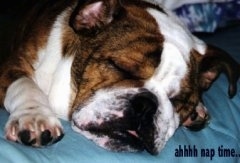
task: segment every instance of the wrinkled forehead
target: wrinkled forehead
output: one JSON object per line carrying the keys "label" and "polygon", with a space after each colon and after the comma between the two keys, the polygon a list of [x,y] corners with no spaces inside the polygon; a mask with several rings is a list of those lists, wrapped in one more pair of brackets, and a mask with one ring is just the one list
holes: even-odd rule
{"label": "wrinkled forehead", "polygon": [[[161,8],[152,4],[140,1],[130,1],[124,1],[122,5],[123,10],[120,10],[117,16],[113,18],[114,20],[107,27],[103,29],[103,32],[99,33],[97,40],[98,42],[102,41],[103,44],[101,44],[102,49],[109,49],[109,51],[116,50],[120,48],[130,48],[132,52],[137,49],[145,51],[145,53],[153,51],[157,51],[157,49],[161,48],[164,40],[164,38],[160,31],[159,23],[153,14],[148,11],[153,10],[158,13],[165,14]],[[90,39],[95,41],[93,42],[95,45],[96,41],[92,38]],[[134,45],[133,47],[130,45]],[[136,46],[136,48],[132,48]]]}
{"label": "wrinkled forehead", "polygon": [[[73,69],[74,78],[78,80],[76,84],[79,90],[84,90],[78,94],[79,99],[83,99],[83,93],[87,94],[86,99],[89,94],[85,93],[84,91],[89,92],[95,92],[103,87],[107,88],[116,87],[139,87],[143,86],[143,82],[151,78],[156,69],[159,65],[162,52],[162,47],[164,39],[159,29],[160,29],[156,20],[148,11],[148,9],[153,9],[162,14],[161,10],[154,6],[146,3],[139,3],[142,1],[134,1],[123,1],[121,10],[113,16],[112,22],[102,27],[97,34],[88,36],[80,33],[81,45],[80,47],[86,57],[78,54],[75,58],[74,63],[77,70]],[[82,64],[85,60],[87,57],[87,64]],[[84,83],[81,79],[85,81],[92,81]]]}
{"label": "wrinkled forehead", "polygon": [[124,6],[127,11],[127,18],[133,20],[132,23],[137,23],[146,25],[144,27],[150,30],[158,30],[159,28],[159,22],[155,19],[157,19],[156,16],[151,13],[151,11],[153,11],[159,14],[163,14],[163,15],[167,14],[165,12],[160,6],[152,4],[153,3],[146,3],[148,2],[137,0],[139,1],[132,0],[134,1],[129,1],[125,2]]}

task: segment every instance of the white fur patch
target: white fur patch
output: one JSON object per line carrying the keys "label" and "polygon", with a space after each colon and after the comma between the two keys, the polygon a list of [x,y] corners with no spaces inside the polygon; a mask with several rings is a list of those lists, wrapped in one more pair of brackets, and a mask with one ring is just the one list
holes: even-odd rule
{"label": "white fur patch", "polygon": [[161,62],[160,64],[156,69],[152,77],[145,83],[145,87],[150,90],[154,92],[157,96],[160,94],[165,93],[169,98],[174,96],[178,94],[180,90],[180,87],[181,81],[187,73],[187,64],[178,48],[173,44],[172,43],[164,42],[163,46],[163,50],[161,56]]}
{"label": "white fur patch", "polygon": [[[123,112],[126,108],[127,110],[126,103],[127,105],[129,99],[124,98],[125,94],[130,94],[134,95],[139,92],[137,88],[121,88],[117,89],[111,88],[113,89],[105,89],[97,91],[95,95],[87,101],[84,105],[80,107],[80,110],[77,110],[73,115],[72,119],[76,121],[74,122],[80,125],[77,126],[84,126],[90,123],[96,123],[100,125],[103,122],[109,121],[112,116],[119,118],[123,117]],[[124,97],[121,100],[120,97]]]}
{"label": "white fur patch", "polygon": [[158,11],[158,10],[150,8],[146,10],[154,17],[157,22],[159,26],[160,31],[164,37],[165,41],[173,44],[180,50],[183,57],[187,60],[188,62],[190,53],[189,52],[193,49],[197,50],[201,55],[205,54],[206,48],[206,44],[201,40],[192,35],[185,25],[171,12],[165,9],[164,12],[166,12],[166,14]]}
{"label": "white fur patch", "polygon": [[46,45],[43,49],[39,50],[38,55],[37,53],[38,59],[34,64],[35,72],[33,78],[33,79],[42,90],[47,94],[49,93],[50,88],[53,75],[62,57],[62,42],[63,24],[63,15],[62,15],[57,18],[57,19],[53,26],[51,31]]}
{"label": "white fur patch", "polygon": [[50,88],[49,95],[48,94],[50,106],[53,110],[57,116],[63,119],[67,120],[69,117],[68,118],[70,108],[71,92],[72,94],[71,83],[71,68],[73,60],[73,57],[69,57],[71,58],[66,58],[61,60],[58,65],[56,70],[53,76],[52,83]]}
{"label": "white fur patch", "polygon": [[48,96],[49,100],[50,107],[59,118],[68,119],[69,107],[70,107],[71,87],[71,68],[73,60],[73,57],[67,58],[62,58],[62,37],[65,12],[57,18],[53,26],[48,39],[47,44],[44,48],[39,51],[38,55],[38,59],[34,65],[35,71],[33,79],[43,92]]}

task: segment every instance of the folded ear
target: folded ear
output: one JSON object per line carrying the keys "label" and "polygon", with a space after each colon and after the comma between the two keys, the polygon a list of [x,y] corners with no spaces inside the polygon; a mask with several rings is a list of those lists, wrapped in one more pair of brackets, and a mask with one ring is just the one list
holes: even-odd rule
{"label": "folded ear", "polygon": [[120,3],[116,0],[89,0],[84,4],[85,3],[81,1],[80,0],[78,5],[75,9],[72,15],[70,20],[70,24],[76,32],[77,31],[84,29],[90,29],[88,30],[99,28],[111,22],[112,22],[113,18],[117,12],[118,12],[120,7]]}
{"label": "folded ear", "polygon": [[214,46],[209,45],[208,44],[206,53],[201,60],[199,68],[200,68],[200,74],[199,79],[200,83],[200,88],[204,90],[208,89],[215,80],[219,75],[222,72],[226,74],[229,82],[229,86],[228,93],[230,98],[231,98],[236,94],[237,88],[237,82],[239,78],[240,74],[240,67],[238,63],[232,58],[230,56],[228,53]]}

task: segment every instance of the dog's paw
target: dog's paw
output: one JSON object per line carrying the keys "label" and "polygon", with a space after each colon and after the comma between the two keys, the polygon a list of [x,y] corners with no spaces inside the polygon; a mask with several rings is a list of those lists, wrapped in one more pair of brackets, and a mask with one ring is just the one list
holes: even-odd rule
{"label": "dog's paw", "polygon": [[32,112],[28,113],[26,112],[25,114],[13,115],[10,116],[8,121],[5,127],[5,135],[8,140],[17,142],[30,146],[39,147],[43,146],[50,145],[57,142],[62,139],[63,135],[63,130],[60,122],[59,119],[53,116],[46,115],[42,113],[37,112],[37,113]]}
{"label": "dog's paw", "polygon": [[199,131],[204,128],[207,124],[209,124],[210,117],[205,106],[200,102],[199,103],[196,108],[196,111],[189,115],[189,117],[183,122],[183,126],[184,126],[192,131]]}

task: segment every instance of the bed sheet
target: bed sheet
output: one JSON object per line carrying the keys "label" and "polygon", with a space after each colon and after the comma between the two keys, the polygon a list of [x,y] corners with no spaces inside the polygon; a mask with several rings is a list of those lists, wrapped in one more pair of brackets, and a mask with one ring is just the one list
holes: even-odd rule
{"label": "bed sheet", "polygon": [[[199,132],[192,132],[182,127],[179,128],[174,135],[168,142],[162,152],[156,156],[152,156],[145,152],[137,153],[119,153],[107,151],[95,145],[95,144],[72,130],[69,122],[62,121],[64,126],[65,134],[64,138],[56,144],[45,148],[36,148],[28,147],[5,140],[4,135],[4,125],[6,122],[9,115],[6,111],[0,109],[0,162],[5,163],[67,163],[110,163],[108,162],[115,163],[161,163],[159,162],[180,163],[206,163],[210,162],[217,163],[240,163],[240,84],[238,81],[238,88],[237,95],[232,99],[228,99],[227,90],[227,78],[222,74],[219,78],[208,91],[203,94],[203,99],[212,117],[211,122],[207,127]],[[211,36],[200,36],[205,40],[219,46],[232,54],[234,58],[240,62],[240,26],[221,31]]]}

